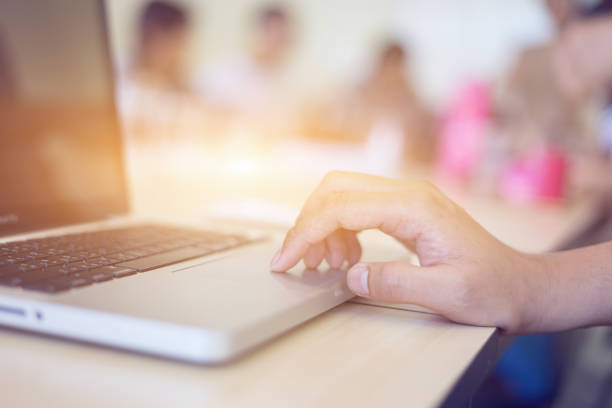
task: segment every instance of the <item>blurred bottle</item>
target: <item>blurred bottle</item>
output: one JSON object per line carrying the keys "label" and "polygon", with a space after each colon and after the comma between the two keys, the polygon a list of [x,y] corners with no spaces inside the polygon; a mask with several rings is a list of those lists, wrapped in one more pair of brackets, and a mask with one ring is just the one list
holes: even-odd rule
{"label": "blurred bottle", "polygon": [[568,170],[568,163],[567,156],[564,151],[551,145],[544,145],[522,158],[517,159],[510,164],[501,177],[499,191],[501,197],[512,202],[526,204],[541,201],[551,202],[557,201],[564,196]]}
{"label": "blurred bottle", "polygon": [[455,100],[451,105],[442,123],[437,153],[436,163],[438,174],[444,178],[460,184],[465,184],[470,181],[478,168],[482,158],[482,153],[491,124],[490,116],[491,108],[491,101],[489,87],[481,82],[470,82],[463,87]]}

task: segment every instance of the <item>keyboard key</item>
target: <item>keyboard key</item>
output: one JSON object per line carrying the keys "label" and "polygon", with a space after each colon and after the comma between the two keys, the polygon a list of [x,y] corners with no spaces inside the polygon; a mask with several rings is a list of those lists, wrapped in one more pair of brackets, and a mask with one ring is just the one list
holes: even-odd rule
{"label": "keyboard key", "polygon": [[91,266],[87,269],[92,269],[103,266],[110,265],[110,260],[107,259],[99,256],[96,258],[87,260],[85,263]]}
{"label": "keyboard key", "polygon": [[67,267],[67,265],[61,265],[57,266],[46,268],[47,271],[51,271],[55,272],[56,276],[63,276],[71,274],[71,272]]}
{"label": "keyboard key", "polygon": [[76,262],[78,263],[73,263],[65,265],[65,269],[71,274],[86,270],[88,269],[87,264],[86,264],[82,262]]}
{"label": "keyboard key", "polygon": [[156,252],[155,251],[151,249],[145,248],[134,248],[136,249],[132,249],[125,253],[129,256],[133,256],[137,258],[148,256]]}
{"label": "keyboard key", "polygon": [[46,252],[50,255],[52,255],[57,256],[66,254],[68,252],[64,249],[60,248],[51,248]]}
{"label": "keyboard key", "polygon": [[17,264],[22,263],[27,261],[28,259],[24,257],[14,256],[10,256],[6,258],[6,263],[13,264]]}
{"label": "keyboard key", "polygon": [[67,285],[72,288],[80,287],[88,285],[94,282],[85,277],[74,277],[70,275],[64,277],[48,280],[59,285]]}
{"label": "keyboard key", "polygon": [[24,271],[32,271],[44,268],[46,266],[43,264],[41,264],[33,261],[31,262],[20,264],[18,265],[21,270]]}
{"label": "keyboard key", "polygon": [[138,271],[134,269],[130,268],[113,266],[103,266],[105,267],[98,268],[91,271],[92,272],[101,272],[111,274],[115,278],[119,278],[136,274]]}
{"label": "keyboard key", "polygon": [[30,282],[23,285],[23,288],[37,291],[49,293],[55,293],[67,290],[73,287],[69,282],[61,281],[38,281],[36,282]]}
{"label": "keyboard key", "polygon": [[126,254],[127,253],[114,253],[116,254],[112,254],[112,258],[116,259],[120,261],[126,261],[138,258],[138,256]]}
{"label": "keyboard key", "polygon": [[19,265],[17,264],[10,264],[0,267],[0,277],[5,276],[11,276],[17,274],[19,274],[23,272]]}
{"label": "keyboard key", "polygon": [[52,257],[47,257],[49,258],[42,258],[37,260],[37,263],[45,265],[45,267],[48,267],[60,265],[67,263],[61,259]]}
{"label": "keyboard key", "polygon": [[98,266],[99,265],[92,265],[86,262],[82,261],[81,262],[71,263],[66,265],[66,267],[70,270],[75,272],[85,270],[92,269]]}
{"label": "keyboard key", "polygon": [[0,285],[13,287],[20,286],[23,282],[19,275],[8,275],[6,276],[0,276]]}
{"label": "keyboard key", "polygon": [[77,262],[81,260],[81,258],[75,256],[69,255],[62,255],[58,257],[58,259],[62,260],[64,264]]}
{"label": "keyboard key", "polygon": [[25,272],[17,276],[25,283],[32,282],[41,280],[55,278],[64,275],[55,269],[39,269],[41,270],[36,270]]}
{"label": "keyboard key", "polygon": [[112,272],[97,270],[93,270],[83,271],[71,276],[75,278],[82,278],[87,279],[93,282],[100,282],[110,280],[114,278],[114,274]]}
{"label": "keyboard key", "polygon": [[49,253],[45,251],[29,251],[21,253],[22,255],[23,256],[29,259],[36,259],[43,258],[50,255],[49,254]]}

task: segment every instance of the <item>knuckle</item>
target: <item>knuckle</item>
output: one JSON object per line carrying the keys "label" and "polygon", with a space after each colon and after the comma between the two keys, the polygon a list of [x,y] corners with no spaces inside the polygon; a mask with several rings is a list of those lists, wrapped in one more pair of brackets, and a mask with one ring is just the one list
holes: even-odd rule
{"label": "knuckle", "polygon": [[317,244],[321,241],[321,237],[320,230],[316,224],[311,223],[302,227],[295,235],[295,240],[298,240],[310,246]]}
{"label": "knuckle", "polygon": [[294,227],[288,232],[287,236],[291,239],[298,238],[312,244],[320,241],[336,229],[338,222],[338,209],[345,200],[345,193],[330,193],[323,198],[317,207],[307,213],[302,213],[298,218]]}
{"label": "knuckle", "polygon": [[423,191],[427,198],[429,200],[439,205],[449,201],[447,197],[434,185],[428,181],[424,181]]}
{"label": "knuckle", "polygon": [[438,189],[429,181],[424,179],[414,179],[412,180],[411,180],[406,183],[406,188],[410,191],[427,192],[431,192]]}
{"label": "knuckle", "polygon": [[435,185],[428,181],[419,181],[417,191],[414,197],[415,203],[426,211],[437,215],[441,215],[445,213],[455,214],[458,210],[458,206],[438,189]]}
{"label": "knuckle", "polygon": [[435,213],[438,211],[435,211],[437,206],[436,202],[429,192],[419,189],[416,191],[404,194],[401,198],[401,205],[403,208],[408,209],[417,213],[425,215],[433,212]]}
{"label": "knuckle", "polygon": [[300,239],[311,245],[318,243],[327,238],[330,232],[334,230],[333,225],[335,225],[335,220],[333,216],[333,212],[330,210],[324,210],[313,216],[308,218],[295,227],[296,233]]}
{"label": "knuckle", "polygon": [[342,171],[337,170],[333,170],[331,171],[330,171],[324,176],[321,184],[324,185],[332,185],[336,182],[344,177],[346,173]]}
{"label": "knuckle", "polygon": [[417,202],[424,205],[428,208],[430,208],[434,206],[437,206],[438,202],[437,198],[430,190],[426,189],[421,189],[416,196]]}
{"label": "knuckle", "polygon": [[334,213],[337,208],[342,206],[346,204],[347,198],[347,193],[342,191],[338,192],[334,192],[329,194],[323,199],[322,204],[320,209],[324,215],[330,215],[330,213]]}
{"label": "knuckle", "polygon": [[418,186],[421,190],[431,192],[438,191],[434,184],[427,180],[419,180],[418,182]]}

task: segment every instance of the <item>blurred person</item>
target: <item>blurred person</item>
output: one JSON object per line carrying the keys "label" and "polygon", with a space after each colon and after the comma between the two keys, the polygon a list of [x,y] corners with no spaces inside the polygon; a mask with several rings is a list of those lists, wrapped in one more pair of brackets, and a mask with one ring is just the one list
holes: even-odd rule
{"label": "blurred person", "polygon": [[[562,89],[555,76],[554,55],[555,45],[553,41],[542,45],[526,48],[519,56],[506,79],[497,108],[497,114],[502,116],[503,124],[512,134],[518,150],[526,150],[542,139],[551,139],[558,142],[575,140],[582,132],[577,115],[578,108]],[[556,36],[560,35],[567,26],[578,17],[578,7],[573,0],[545,0],[554,28]]]}
{"label": "blurred person", "polygon": [[257,10],[252,23],[252,35],[247,52],[241,55],[231,56],[212,65],[200,74],[198,82],[199,89],[204,98],[213,106],[233,115],[239,123],[248,123],[249,133],[252,136],[256,128],[267,136],[288,131],[285,125],[290,127],[297,103],[296,86],[289,76],[287,64],[294,40],[294,25],[292,17],[287,9],[279,4],[269,4]]}
{"label": "blurred person", "polygon": [[138,44],[133,64],[130,68],[130,74],[133,79],[150,87],[166,90],[185,91],[189,89],[186,70],[186,62],[190,29],[187,11],[180,6],[165,1],[154,1],[147,4],[142,11],[140,18],[138,30]]}
{"label": "blurred person", "polygon": [[591,18],[584,18],[567,25],[557,40],[555,50],[555,72],[564,91],[578,102],[584,102],[585,98],[602,94],[607,95],[612,87],[612,52],[608,46],[612,33],[611,16],[607,13],[611,11],[612,6],[603,7],[612,4],[610,1],[604,1],[599,3],[603,14],[586,13]]}
{"label": "blurred person", "polygon": [[611,154],[612,150],[612,52],[609,45],[612,38],[612,0],[598,1],[592,8],[583,11],[585,18],[573,21],[567,25],[555,43],[554,54],[554,72],[563,92],[576,103],[582,104],[595,100],[601,108],[595,121],[596,144],[594,150],[590,155],[586,155],[577,163],[574,177],[575,183],[584,188],[612,196],[612,183],[609,177],[602,177],[602,174],[609,174],[612,170]]}
{"label": "blurred person", "polygon": [[304,132],[310,137],[364,145],[366,151],[364,168],[371,172],[388,175],[395,174],[407,165],[426,165],[431,162],[435,141],[432,116],[419,98],[412,82],[411,62],[410,55],[400,43],[391,39],[382,45],[369,75],[350,90],[342,92],[331,100],[313,107],[304,123]]}
{"label": "blurred person", "polygon": [[[431,117],[425,107],[419,99],[411,80],[411,74],[410,57],[401,44],[395,41],[389,41],[383,47],[373,72],[358,88],[355,98],[362,112],[361,120],[369,131],[372,137],[381,124],[387,123],[396,127],[401,136],[407,160],[412,163],[426,163],[430,161],[433,151],[434,141]],[[371,143],[378,143],[375,139]]]}
{"label": "blurred person", "polygon": [[[493,132],[484,147],[484,156],[490,154],[490,150],[502,144],[505,150],[496,168],[496,184],[502,197],[512,201],[529,202],[539,200],[554,200],[564,198],[566,190],[569,156],[593,148],[592,132],[585,118],[588,105],[578,103],[566,94],[555,77],[555,39],[547,43],[527,48],[521,52],[503,83],[495,105]],[[566,27],[579,17],[579,8],[574,0],[546,0],[545,3],[554,27],[555,38],[562,34]]]}
{"label": "blurred person", "polygon": [[193,139],[204,133],[206,111],[203,103],[194,93],[189,76],[187,60],[191,33],[191,23],[188,12],[185,8],[174,3],[163,1],[153,1],[146,4],[141,11],[137,24],[136,37],[136,48],[131,62],[126,71],[120,73],[119,90],[119,103],[128,140],[139,146],[160,147],[166,142],[174,143],[178,140]]}
{"label": "blurred person", "polygon": [[[606,46],[601,41],[605,34],[590,34],[586,36],[598,36],[600,43],[599,49],[591,43],[573,47],[582,54],[571,57],[572,64],[568,64],[567,52],[570,43],[580,42],[581,33],[596,29],[595,19],[588,18],[595,8],[604,9],[605,1],[590,10],[576,0],[546,0],[546,4],[555,30],[554,38],[548,43],[523,50],[503,84],[495,108],[493,133],[485,140],[483,148],[483,160],[495,154],[495,176],[485,176],[496,180],[495,185],[498,193],[504,198],[512,201],[527,202],[564,198],[570,193],[589,191],[600,194],[612,190],[612,185],[597,175],[610,170],[601,159],[602,142],[598,140],[598,127],[605,128],[606,121],[597,124],[600,108],[601,93],[605,93],[604,79],[598,79],[597,91],[588,90],[576,81],[588,81],[590,77],[603,75],[608,69],[605,63],[596,64],[600,72],[586,72],[577,74],[571,66],[595,58],[606,59]],[[485,166],[483,173],[491,173],[490,166]],[[498,146],[503,146],[501,154]]]}

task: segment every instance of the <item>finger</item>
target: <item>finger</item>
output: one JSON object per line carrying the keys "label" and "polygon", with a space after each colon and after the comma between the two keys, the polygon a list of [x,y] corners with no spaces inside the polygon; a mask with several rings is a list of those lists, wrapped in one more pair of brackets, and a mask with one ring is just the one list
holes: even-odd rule
{"label": "finger", "polygon": [[326,239],[326,259],[329,265],[333,269],[340,268],[348,256],[348,250],[345,241],[344,236],[341,230],[338,230],[331,233]]}
{"label": "finger", "polygon": [[342,191],[369,192],[387,192],[402,191],[410,188],[410,183],[403,181],[376,176],[368,174],[343,172],[341,171],[332,171],[325,176],[319,185],[307,200],[302,209],[301,213],[308,213],[317,208],[326,195],[330,193]]}
{"label": "finger", "polygon": [[381,301],[393,303],[415,304],[443,313],[453,309],[456,302],[458,275],[442,267],[422,267],[403,262],[389,262],[387,263],[359,263],[352,267],[347,274],[347,283],[350,289],[358,295]]}
{"label": "finger", "polygon": [[304,263],[307,269],[314,269],[318,267],[321,263],[325,255],[326,248],[324,242],[320,242],[311,246],[308,250],[304,258]]}
{"label": "finger", "polygon": [[360,259],[362,254],[362,250],[361,245],[357,237],[357,233],[353,231],[342,230],[347,248],[348,253],[347,258],[350,266],[356,264]]}
{"label": "finger", "polygon": [[286,271],[297,263],[305,254],[308,248],[314,243],[319,242],[339,228],[355,231],[376,228],[399,239],[407,241],[415,240],[428,224],[429,214],[441,213],[435,208],[440,205],[434,201],[427,192],[420,191],[411,193],[358,193],[350,192],[329,194],[322,204],[319,210],[303,216],[298,222],[288,233],[282,248],[273,261],[271,267],[275,271]]}

